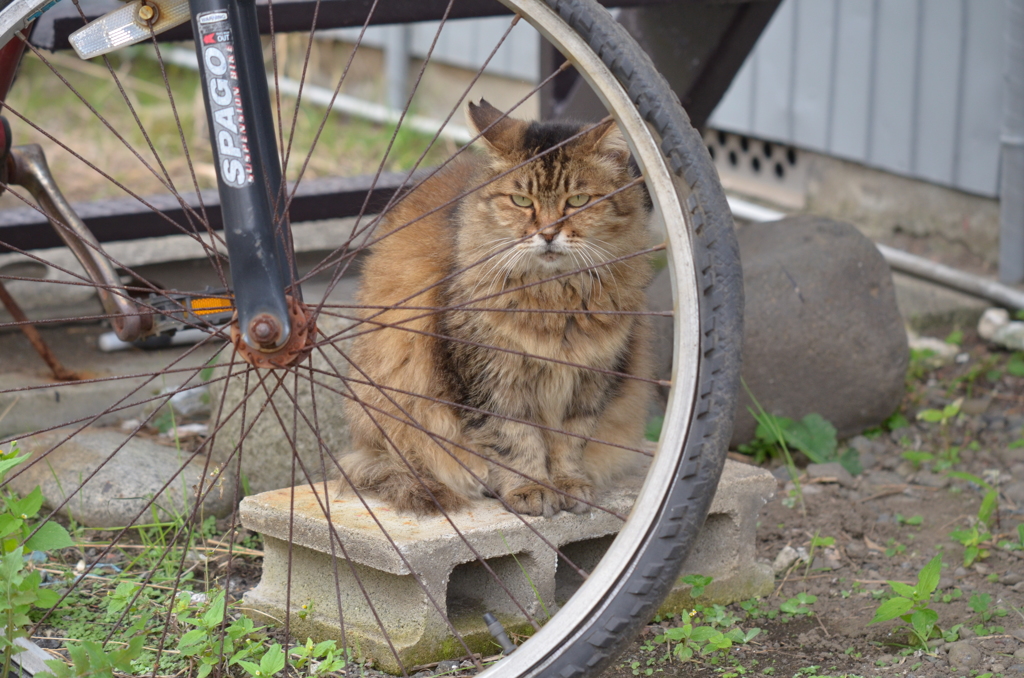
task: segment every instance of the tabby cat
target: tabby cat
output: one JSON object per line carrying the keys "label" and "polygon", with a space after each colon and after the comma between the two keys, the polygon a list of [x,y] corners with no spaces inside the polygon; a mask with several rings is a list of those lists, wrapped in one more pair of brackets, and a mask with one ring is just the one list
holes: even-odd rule
{"label": "tabby cat", "polygon": [[644,315],[585,313],[599,311],[643,311],[652,264],[646,255],[631,256],[649,246],[647,197],[631,166],[627,145],[613,120],[592,127],[515,120],[483,101],[468,106],[467,118],[474,133],[481,133],[485,153],[465,152],[387,213],[364,267],[358,298],[366,324],[352,346],[349,384],[355,397],[346,404],[354,448],[340,458],[339,491],[372,490],[399,510],[425,514],[457,510],[480,496],[498,496],[514,512],[550,516],[560,510],[587,512],[598,488],[626,469],[639,454],[594,441],[637,447],[641,441],[649,397],[649,383],[622,375],[650,376],[649,327]]}

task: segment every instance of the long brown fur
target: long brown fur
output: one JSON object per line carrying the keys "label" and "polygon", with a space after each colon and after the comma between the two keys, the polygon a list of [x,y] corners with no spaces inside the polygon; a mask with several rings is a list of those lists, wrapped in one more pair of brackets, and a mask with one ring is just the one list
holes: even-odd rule
{"label": "long brown fur", "polygon": [[[469,125],[482,133],[486,153],[465,153],[399,203],[386,217],[363,270],[359,298],[367,324],[352,347],[349,377],[386,388],[350,382],[355,399],[346,404],[354,445],[340,460],[339,491],[372,490],[399,510],[427,514],[458,509],[486,494],[498,496],[518,513],[549,516],[561,509],[584,512],[600,488],[634,461],[636,453],[553,432],[563,431],[633,448],[641,441],[649,397],[648,383],[615,375],[650,376],[649,327],[643,315],[619,315],[480,311],[473,308],[503,309],[643,311],[652,268],[647,256],[628,256],[648,247],[646,198],[640,185],[615,192],[633,180],[628,150],[614,122],[607,122],[522,167],[515,167],[583,130],[578,126],[532,123],[507,118],[485,101],[468,108]],[[592,198],[576,210],[566,200],[581,193]],[[529,208],[514,203],[511,195],[531,198]],[[585,365],[604,372],[562,364]]]}

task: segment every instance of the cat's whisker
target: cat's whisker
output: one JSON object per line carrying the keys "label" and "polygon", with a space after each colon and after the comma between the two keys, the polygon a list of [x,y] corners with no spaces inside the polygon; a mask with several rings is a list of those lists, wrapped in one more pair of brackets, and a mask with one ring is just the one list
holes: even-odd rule
{"label": "cat's whisker", "polygon": [[614,258],[610,252],[592,240],[584,243],[586,247],[593,251],[595,258],[600,260],[594,263],[594,270],[600,279],[602,272],[607,273],[611,283],[617,287],[618,283],[614,270],[614,266],[609,263]]}

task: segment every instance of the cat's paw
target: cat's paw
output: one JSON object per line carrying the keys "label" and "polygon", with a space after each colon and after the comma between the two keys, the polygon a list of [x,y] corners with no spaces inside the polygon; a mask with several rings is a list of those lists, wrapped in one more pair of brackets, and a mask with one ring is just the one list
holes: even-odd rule
{"label": "cat's paw", "polygon": [[549,517],[553,516],[561,507],[559,494],[548,488],[537,484],[527,484],[504,493],[503,498],[509,507],[514,511],[521,514]]}
{"label": "cat's paw", "polygon": [[560,477],[553,480],[554,486],[566,494],[559,494],[559,508],[579,514],[589,512],[595,496],[595,486],[586,478],[572,476],[574,477]]}
{"label": "cat's paw", "polygon": [[410,476],[407,482],[398,487],[388,488],[391,492],[381,493],[382,497],[389,501],[395,508],[402,512],[410,512],[420,516],[430,516],[459,511],[469,504],[467,498],[439,482],[424,478],[418,480]]}

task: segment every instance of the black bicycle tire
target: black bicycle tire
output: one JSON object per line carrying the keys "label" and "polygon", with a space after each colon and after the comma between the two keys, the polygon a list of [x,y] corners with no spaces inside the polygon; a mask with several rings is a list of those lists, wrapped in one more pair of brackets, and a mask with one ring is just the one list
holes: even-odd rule
{"label": "black bicycle tire", "polygon": [[596,675],[622,651],[648,621],[674,585],[708,513],[726,459],[740,377],[743,313],[742,271],[732,217],[708,151],[673,92],[647,56],[613,17],[593,0],[546,0],[548,5],[589,44],[624,87],[640,113],[661,137],[663,153],[690,193],[684,205],[692,220],[691,239],[699,282],[701,335],[696,405],[692,411],[689,431],[672,486],[640,549],[636,551],[628,571],[607,594],[603,611],[580,624],[572,639],[526,674],[573,678]]}

